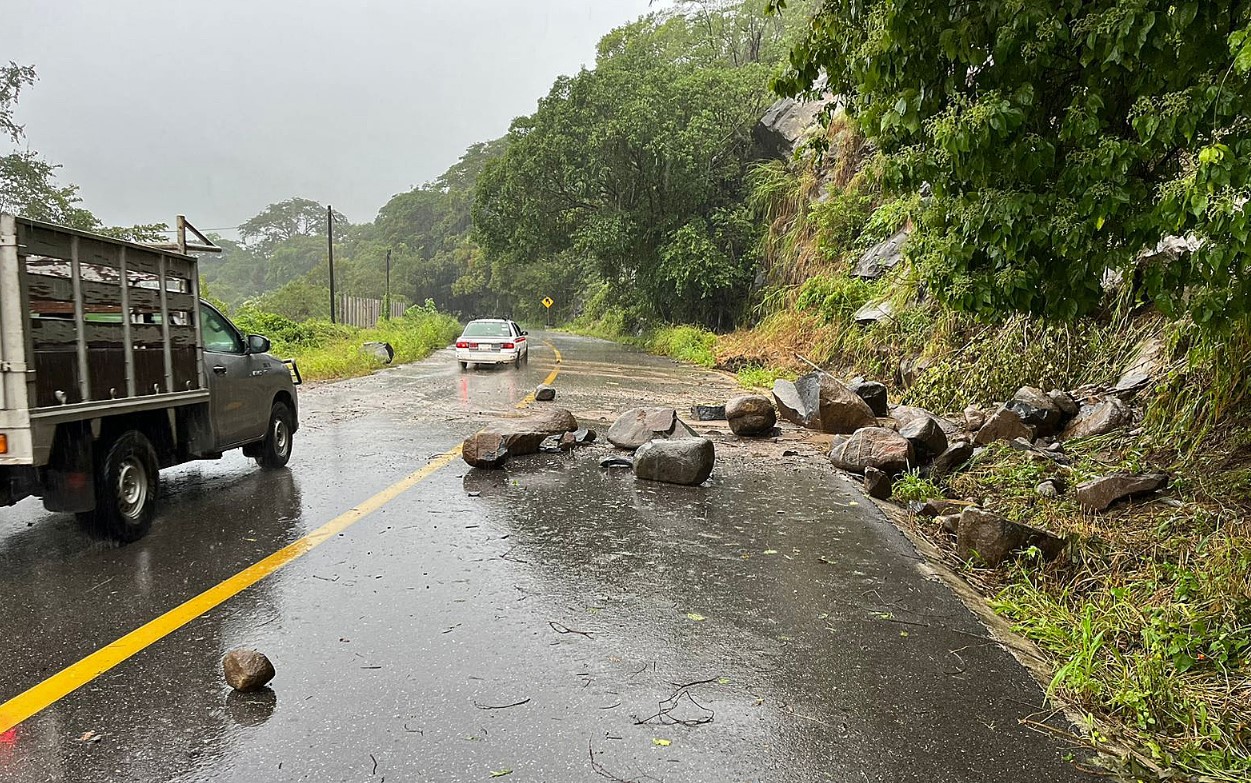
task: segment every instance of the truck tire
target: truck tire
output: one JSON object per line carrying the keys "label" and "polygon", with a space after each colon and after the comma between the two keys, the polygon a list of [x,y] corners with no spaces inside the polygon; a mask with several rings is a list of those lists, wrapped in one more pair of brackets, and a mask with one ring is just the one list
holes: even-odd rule
{"label": "truck tire", "polygon": [[149,440],[140,432],[132,430],[123,433],[108,445],[95,467],[96,506],[94,510],[80,515],[101,533],[122,543],[137,541],[149,532],[155,515],[159,484],[157,456]]}
{"label": "truck tire", "polygon": [[261,468],[267,470],[279,469],[286,466],[290,458],[293,444],[293,417],[290,409],[284,402],[275,402],[272,407],[270,419],[264,440],[260,443],[255,459]]}

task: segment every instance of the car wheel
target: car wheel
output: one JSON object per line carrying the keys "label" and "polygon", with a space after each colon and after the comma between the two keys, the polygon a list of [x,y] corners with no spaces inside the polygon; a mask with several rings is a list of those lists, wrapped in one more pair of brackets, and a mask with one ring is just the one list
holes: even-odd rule
{"label": "car wheel", "polygon": [[158,465],[156,453],[148,439],[140,432],[131,430],[119,435],[97,461],[95,480],[95,509],[78,516],[105,535],[124,544],[137,541],[148,533],[154,520],[159,486]]}
{"label": "car wheel", "polygon": [[468,369],[469,365],[469,363],[465,361],[460,361],[459,364],[462,371],[464,371]]}
{"label": "car wheel", "polygon": [[522,362],[522,358],[520,353],[518,353],[513,362],[516,369],[520,369]]}
{"label": "car wheel", "polygon": [[293,417],[290,409],[285,403],[277,402],[272,405],[270,418],[266,434],[255,457],[258,464],[262,469],[270,470],[282,468],[288,464],[292,451],[294,430]]}

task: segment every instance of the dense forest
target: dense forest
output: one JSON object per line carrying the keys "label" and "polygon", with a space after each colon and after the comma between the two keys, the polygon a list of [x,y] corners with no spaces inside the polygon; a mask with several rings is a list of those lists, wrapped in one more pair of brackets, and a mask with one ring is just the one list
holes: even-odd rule
{"label": "dense forest", "polygon": [[[392,294],[415,304],[431,299],[442,309],[468,316],[502,313],[521,318],[540,318],[544,296],[553,297],[557,321],[577,315],[590,303],[619,305],[638,321],[671,319],[727,329],[741,321],[744,299],[757,273],[762,226],[749,206],[749,172],[762,156],[751,131],[774,98],[768,86],[802,31],[808,5],[771,16],[760,2],[688,2],[616,29],[600,42],[595,67],[558,79],[532,115],[516,119],[505,138],[474,145],[437,180],[392,198],[369,224],[353,225],[336,218],[336,289],[355,296],[382,297],[387,251],[392,254]],[[328,315],[325,206],[299,197],[271,205],[240,227],[239,241],[222,240],[224,255],[204,260],[204,275],[212,295],[236,306],[245,301],[296,318]]]}

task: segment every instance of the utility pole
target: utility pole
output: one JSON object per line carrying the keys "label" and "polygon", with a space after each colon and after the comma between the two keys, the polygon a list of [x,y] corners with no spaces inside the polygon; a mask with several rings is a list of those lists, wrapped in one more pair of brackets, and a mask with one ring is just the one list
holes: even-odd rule
{"label": "utility pole", "polygon": [[391,249],[388,249],[386,255],[385,295],[384,293],[385,311],[384,318],[390,319],[392,307],[391,303],[389,282],[390,278],[391,262]]}
{"label": "utility pole", "polygon": [[332,207],[328,204],[327,209],[327,225],[329,272],[330,312],[330,320],[332,324],[336,322],[336,308],[333,241],[333,228],[334,220]]}

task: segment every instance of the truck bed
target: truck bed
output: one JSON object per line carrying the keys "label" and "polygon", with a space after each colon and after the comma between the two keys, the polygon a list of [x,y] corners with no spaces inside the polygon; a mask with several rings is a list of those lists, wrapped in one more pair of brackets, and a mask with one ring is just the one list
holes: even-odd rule
{"label": "truck bed", "polygon": [[37,464],[47,456],[38,431],[44,424],[203,401],[208,397],[201,358],[196,258],[21,218],[0,214],[0,433],[7,435],[8,450],[0,455],[0,464]]}

